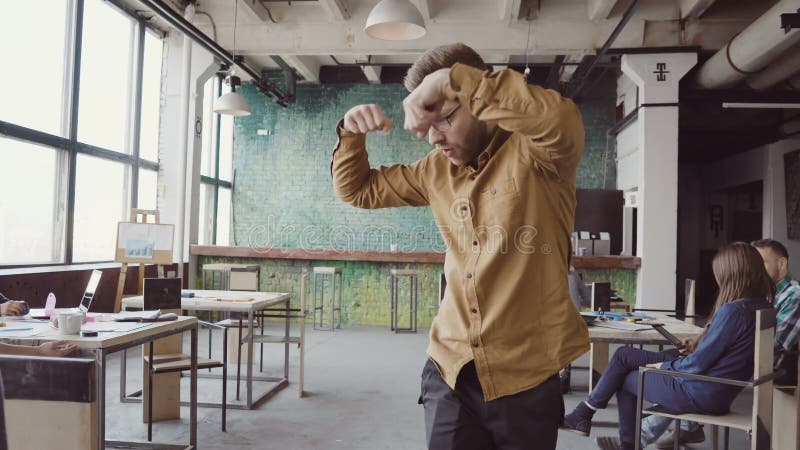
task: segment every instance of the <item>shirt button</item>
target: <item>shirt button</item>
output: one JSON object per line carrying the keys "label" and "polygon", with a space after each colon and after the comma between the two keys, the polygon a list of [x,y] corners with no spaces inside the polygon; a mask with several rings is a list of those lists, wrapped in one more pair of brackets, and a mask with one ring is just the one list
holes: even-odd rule
{"label": "shirt button", "polygon": [[471,311],[473,314],[477,314],[478,310],[476,308],[472,308]]}
{"label": "shirt button", "polygon": [[467,178],[472,181],[473,179],[474,181],[476,177],[475,175],[471,175]]}
{"label": "shirt button", "polygon": [[476,342],[471,345],[476,348],[480,347],[479,346],[479,343]]}
{"label": "shirt button", "polygon": [[467,273],[466,276],[466,278],[471,279],[473,277],[472,273]]}
{"label": "shirt button", "polygon": [[496,188],[492,188],[490,191],[492,195],[496,194]]}

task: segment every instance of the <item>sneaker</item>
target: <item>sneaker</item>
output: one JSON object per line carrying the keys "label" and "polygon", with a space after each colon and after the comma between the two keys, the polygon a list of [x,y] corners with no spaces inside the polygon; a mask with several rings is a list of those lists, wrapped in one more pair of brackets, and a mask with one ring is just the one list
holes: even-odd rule
{"label": "sneaker", "polygon": [[[683,429],[680,430],[679,439],[679,445],[694,444],[705,442],[705,435],[702,425],[696,429],[691,431],[687,431]],[[669,449],[673,448],[674,442],[674,428],[671,427],[656,443],[656,447],[660,449]]]}
{"label": "sneaker", "polygon": [[600,436],[602,437],[597,437],[595,442],[600,450],[634,450],[634,444],[622,443],[618,437],[604,436]]}
{"label": "sneaker", "polygon": [[564,419],[560,429],[573,432],[583,436],[589,436],[591,429],[591,422],[595,411],[588,407],[584,402],[580,402],[576,408],[570,413],[564,416]]}

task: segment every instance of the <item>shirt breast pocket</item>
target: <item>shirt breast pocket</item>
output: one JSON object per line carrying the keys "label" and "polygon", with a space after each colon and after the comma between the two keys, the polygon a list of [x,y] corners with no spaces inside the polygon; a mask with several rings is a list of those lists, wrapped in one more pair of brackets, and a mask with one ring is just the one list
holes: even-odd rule
{"label": "shirt breast pocket", "polygon": [[[496,226],[509,227],[519,223],[521,219],[521,197],[515,177],[501,179],[483,188],[480,193],[481,205],[483,213],[483,223]],[[513,233],[514,230],[510,228],[506,228],[506,232]]]}

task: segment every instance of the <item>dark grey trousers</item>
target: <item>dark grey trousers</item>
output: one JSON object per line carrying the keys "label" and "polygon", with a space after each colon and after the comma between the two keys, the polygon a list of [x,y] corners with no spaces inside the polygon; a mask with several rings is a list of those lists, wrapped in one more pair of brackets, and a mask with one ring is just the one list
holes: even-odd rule
{"label": "dark grey trousers", "polygon": [[516,394],[485,402],[474,365],[471,361],[460,371],[454,391],[445,383],[434,363],[428,359],[422,373],[420,404],[424,404],[427,445],[429,450],[555,450],[558,430],[564,415],[564,406],[558,375],[554,375],[538,386]]}

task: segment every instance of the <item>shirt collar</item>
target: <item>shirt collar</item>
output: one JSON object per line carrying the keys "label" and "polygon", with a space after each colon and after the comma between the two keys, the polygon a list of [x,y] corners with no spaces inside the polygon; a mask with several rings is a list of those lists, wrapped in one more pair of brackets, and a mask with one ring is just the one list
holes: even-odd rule
{"label": "shirt collar", "polygon": [[776,296],[778,296],[786,289],[790,286],[793,280],[791,273],[788,273],[784,278],[777,283],[776,288]]}
{"label": "shirt collar", "polygon": [[469,172],[480,173],[492,156],[504,145],[512,133],[503,129],[498,126],[486,148],[480,153],[477,159],[477,167],[475,170],[470,166],[466,166]]}

